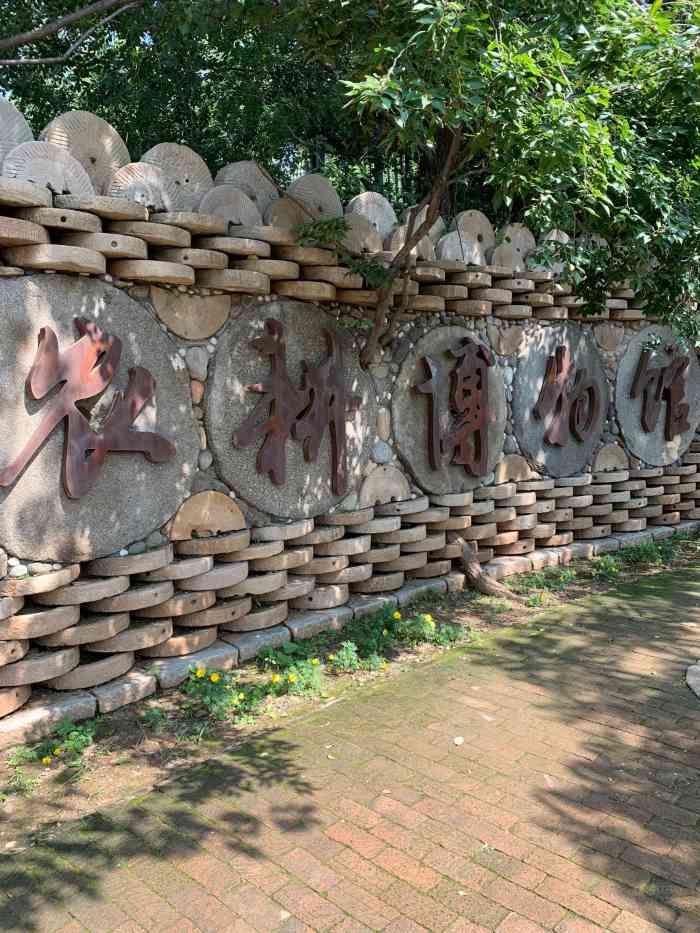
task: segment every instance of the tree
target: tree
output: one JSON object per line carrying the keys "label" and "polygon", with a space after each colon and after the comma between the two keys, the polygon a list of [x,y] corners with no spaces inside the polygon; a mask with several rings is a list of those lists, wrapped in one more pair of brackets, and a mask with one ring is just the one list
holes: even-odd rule
{"label": "tree", "polygon": [[[695,0],[649,4],[627,0],[595,0],[586,6],[572,0],[521,0],[457,2],[453,0],[299,0],[291,14],[310,56],[329,63],[340,54],[347,63],[346,87],[350,103],[362,120],[380,128],[381,144],[388,153],[408,151],[428,165],[423,204],[428,204],[428,218],[413,230],[407,249],[427,231],[447,190],[480,191],[497,214],[527,223],[537,233],[560,227],[574,235],[573,243],[557,251],[590,311],[600,307],[611,284],[627,280],[643,294],[649,309],[694,341],[699,333],[697,302],[700,292],[700,204],[696,174],[700,157],[700,67],[697,60],[700,6]],[[391,323],[387,300],[377,312],[367,354],[372,356]],[[395,270],[405,264],[405,250],[394,261]]]}

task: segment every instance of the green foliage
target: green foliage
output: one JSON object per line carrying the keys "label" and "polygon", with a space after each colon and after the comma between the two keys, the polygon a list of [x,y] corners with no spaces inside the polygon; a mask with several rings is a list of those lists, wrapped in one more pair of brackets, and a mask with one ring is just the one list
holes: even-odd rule
{"label": "green foliage", "polygon": [[31,796],[38,786],[39,780],[36,775],[29,775],[25,770],[20,767],[15,767],[12,771],[3,790],[0,794],[0,800],[8,796],[13,795],[26,797]]}
{"label": "green foliage", "polygon": [[658,541],[654,540],[641,542],[640,544],[622,549],[619,553],[619,559],[622,563],[640,566],[645,565],[652,567],[658,567],[667,564],[681,556],[683,538],[677,535],[670,538]]}
{"label": "green foliage", "polygon": [[97,720],[87,720],[76,724],[66,717],[58,725],[53,735],[34,747],[33,751],[36,759],[47,765],[60,761],[70,767],[77,766],[85,751],[93,744],[98,725]]}
{"label": "green foliage", "polygon": [[157,735],[162,733],[168,721],[168,714],[162,709],[155,706],[148,706],[141,714],[141,720],[146,728]]}
{"label": "green foliage", "polygon": [[341,645],[337,651],[329,658],[331,669],[334,673],[353,673],[360,670],[360,661],[356,644],[352,641],[346,640]]}
{"label": "green foliage", "polygon": [[302,246],[336,249],[348,232],[347,222],[344,217],[313,219],[295,226],[293,231],[298,243]]}
{"label": "green foliage", "polygon": [[591,561],[590,566],[590,571],[593,578],[597,581],[608,583],[614,583],[620,574],[620,566],[618,558],[610,554],[604,554]]}
{"label": "green foliage", "polygon": [[233,713],[245,708],[247,697],[245,691],[239,691],[235,677],[226,671],[212,670],[199,666],[191,669],[187,678],[181,686],[181,691],[191,698],[193,712],[204,712],[212,718],[221,721],[225,720]]}
{"label": "green foliage", "polygon": [[563,592],[576,578],[576,571],[569,567],[554,566],[545,568],[536,572],[517,575],[507,581],[508,586],[515,592],[521,594],[526,594],[534,590],[543,590],[553,592]]}

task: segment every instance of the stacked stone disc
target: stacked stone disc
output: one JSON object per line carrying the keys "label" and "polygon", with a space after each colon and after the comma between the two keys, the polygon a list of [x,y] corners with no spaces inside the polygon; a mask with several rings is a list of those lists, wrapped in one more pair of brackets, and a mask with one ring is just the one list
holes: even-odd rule
{"label": "stacked stone disc", "polygon": [[372,508],[332,513],[316,518],[314,527],[299,539],[299,545],[309,559],[291,571],[291,579],[298,578],[306,588],[305,592],[297,596],[290,604],[292,608],[299,610],[320,610],[336,608],[347,603],[350,597],[350,584],[368,579],[372,573],[372,567],[365,558],[370,550],[371,544],[369,535],[359,533],[352,537],[347,532],[372,520],[375,512]]}
{"label": "stacked stone disc", "polygon": [[[626,471],[629,479],[612,482],[612,490],[613,494],[628,492],[631,496],[624,504],[624,509],[612,512],[615,520],[611,522],[613,533],[630,533],[642,531],[647,527],[647,516],[644,511],[648,507],[647,488],[647,480],[641,477],[633,477],[630,471]],[[621,518],[620,511],[627,513],[627,519]]]}
{"label": "stacked stone disc", "polygon": [[664,497],[663,510],[662,517],[653,523],[674,525],[688,518],[688,513],[694,512],[698,478],[697,469],[697,464],[691,462],[674,465],[668,465],[663,468],[663,473],[658,482],[664,486]]}
{"label": "stacked stone disc", "polygon": [[511,270],[495,267],[489,267],[492,273],[493,289],[511,295],[508,302],[495,304],[493,312],[494,317],[506,320],[524,320],[532,317],[532,308],[527,296],[535,291],[535,281],[526,273],[515,273]]}
{"label": "stacked stone disc", "polygon": [[483,504],[484,511],[480,517],[483,524],[496,524],[496,533],[483,540],[485,548],[492,549],[495,556],[520,556],[531,552],[536,547],[533,531],[538,522],[536,513],[533,509],[536,503],[536,494],[532,492],[518,492],[516,482],[505,482],[477,489],[474,493],[474,505]]}
{"label": "stacked stone disc", "polygon": [[430,511],[430,503],[426,496],[378,504],[374,508],[374,518],[368,526],[371,539],[370,563],[373,575],[368,579],[350,584],[352,592],[364,594],[390,592],[402,586],[408,573],[429,566],[432,553],[444,547],[446,543],[445,532],[435,532],[431,537],[422,515],[435,520],[439,517],[444,519],[450,510],[442,510],[438,516]]}
{"label": "stacked stone disc", "polygon": [[541,320],[567,320],[569,316],[569,307],[567,300],[572,294],[572,288],[568,284],[555,281],[551,278],[535,283],[535,294],[543,296],[549,296],[552,300],[543,304],[539,301],[533,302],[533,313],[535,318]]}
{"label": "stacked stone disc", "polygon": [[618,287],[611,290],[608,306],[611,320],[629,323],[641,321],[645,318],[644,312],[641,306],[643,303],[637,300],[635,291],[629,287],[629,283],[623,283]]}
{"label": "stacked stone disc", "polygon": [[[559,491],[555,486],[555,480],[548,477],[538,477],[516,481],[516,495],[513,499],[517,518],[531,527],[522,528],[523,536],[532,539],[536,548],[555,546],[570,542],[570,532],[557,532],[557,498]],[[565,519],[570,515],[568,511],[561,514]]]}
{"label": "stacked stone disc", "polygon": [[[592,473],[592,483],[587,487],[587,491],[593,497],[592,507],[595,511],[602,513],[594,516],[594,527],[598,526],[599,532],[609,527],[608,534],[613,534],[617,531],[631,531],[635,528],[626,524],[630,521],[628,505],[632,498],[632,491],[628,488],[629,470],[625,469],[619,469]],[[600,537],[605,537],[601,532]]]}
{"label": "stacked stone disc", "polygon": [[[494,546],[490,542],[498,534],[496,502],[489,492],[494,487],[482,487],[473,491],[443,498],[439,501],[449,501],[451,515],[469,517],[470,525],[459,531],[459,535],[470,544],[477,560],[481,563],[486,563],[494,558]],[[460,554],[455,551],[453,559],[459,559]]]}
{"label": "stacked stone disc", "polygon": [[167,618],[172,620],[173,630],[168,639],[161,643],[143,648],[139,653],[146,657],[160,658],[183,656],[208,647],[217,639],[218,627],[240,612],[240,604],[229,605],[229,591],[247,578],[249,564],[238,556],[249,542],[250,532],[243,530],[204,536],[176,542],[174,559],[169,566],[149,573],[144,579],[148,581],[171,580],[173,585],[172,595],[157,605],[138,612],[139,618],[153,620]]}
{"label": "stacked stone disc", "polygon": [[217,607],[229,610],[232,617],[227,621],[219,624],[219,635],[225,642],[236,638],[236,633],[260,631],[279,625],[288,618],[290,598],[304,590],[289,588],[289,570],[292,566],[297,569],[309,560],[308,550],[295,548],[294,544],[299,538],[313,530],[313,519],[303,519],[289,524],[261,526],[248,531],[247,539],[238,553],[231,554],[229,560],[236,562],[245,561],[248,571],[242,580],[218,594]]}
{"label": "stacked stone disc", "polygon": [[[700,464],[700,441],[692,441],[689,449],[684,456],[682,461],[684,465],[696,465]],[[692,497],[694,505],[684,513],[684,519],[692,520],[696,520],[700,518],[700,505],[698,501],[700,498],[700,476],[699,476],[695,494]]]}
{"label": "stacked stone disc", "polygon": [[54,571],[49,565],[45,572],[32,573],[20,578],[8,577],[0,582],[0,715],[7,715],[25,704],[30,697],[33,685],[49,685],[73,671],[80,664],[80,650],[73,645],[43,646],[38,640],[76,625],[80,617],[80,608],[76,605],[49,604],[45,606],[40,601],[43,595],[55,589],[68,587],[78,577],[79,565],[71,565]]}
{"label": "stacked stone disc", "polygon": [[424,552],[425,563],[408,571],[411,576],[415,575],[420,577],[422,572],[427,565],[429,556],[432,564],[440,561],[457,562],[457,566],[462,559],[463,546],[462,542],[466,541],[471,543],[473,492],[468,492],[439,495],[431,495],[429,499],[432,507],[449,509],[448,518],[431,526],[434,533],[444,532],[446,539],[445,547],[433,551]]}
{"label": "stacked stone disc", "polygon": [[555,506],[550,516],[556,524],[556,536],[560,545],[567,545],[574,539],[583,539],[603,537],[602,530],[595,525],[600,513],[605,513],[604,509],[596,509],[588,487],[591,483],[591,474],[580,474],[569,476],[557,477],[554,482],[554,487],[546,493]]}
{"label": "stacked stone disc", "polygon": [[[630,481],[644,484],[643,489],[641,485],[630,502],[633,507],[632,512],[635,518],[642,519],[648,524],[662,516],[664,506],[660,498],[664,496],[664,488],[661,482],[663,475],[663,467],[630,468],[629,473]],[[643,501],[643,505],[634,505],[639,501]]]}

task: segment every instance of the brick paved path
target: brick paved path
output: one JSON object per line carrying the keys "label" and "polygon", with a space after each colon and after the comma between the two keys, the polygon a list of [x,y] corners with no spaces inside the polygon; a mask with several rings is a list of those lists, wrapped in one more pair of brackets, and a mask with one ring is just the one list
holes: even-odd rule
{"label": "brick paved path", "polygon": [[579,604],[541,634],[500,639],[497,653],[455,652],[346,699],[285,730],[274,731],[183,774],[162,791],[64,829],[48,843],[0,863],[0,930],[189,931],[421,931],[528,933],[532,931],[644,933],[659,930],[700,931],[700,742],[700,704],[683,684],[684,666],[700,657],[700,581],[688,572],[674,577],[652,577],[632,591]]}

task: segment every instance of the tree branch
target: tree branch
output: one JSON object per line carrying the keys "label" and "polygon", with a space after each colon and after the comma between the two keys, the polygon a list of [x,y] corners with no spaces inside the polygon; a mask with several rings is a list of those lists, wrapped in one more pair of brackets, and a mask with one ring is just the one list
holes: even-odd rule
{"label": "tree branch", "polygon": [[[448,152],[439,174],[434,181],[431,191],[411,212],[405,241],[390,264],[389,269],[396,273],[407,270],[412,250],[432,227],[439,213],[440,202],[449,183],[457,159],[463,131],[459,128],[453,131]],[[372,329],[361,355],[361,364],[366,368],[373,362],[379,350],[381,338],[385,330],[390,307],[393,299],[393,283],[394,275],[387,285],[380,288]],[[426,219],[414,230],[415,220],[420,212],[427,204]]]}
{"label": "tree branch", "polygon": [[123,6],[131,0],[98,0],[92,3],[43,26],[31,31],[6,38],[0,40],[0,49],[12,49],[31,44],[49,36],[54,35],[63,28],[88,17],[94,13],[99,13],[117,6]]}
{"label": "tree branch", "polygon": [[[92,27],[84,32],[68,49],[62,56],[40,58],[36,59],[0,59],[0,66],[8,66],[27,65],[32,66],[52,64],[61,64],[67,61],[84,42],[91,35],[110,21],[129,9],[135,8],[143,4],[143,0],[111,0],[110,6],[117,2],[122,4],[119,8],[103,18]],[[3,40],[0,40],[0,49],[2,46]],[[29,44],[23,41],[22,45]]]}

